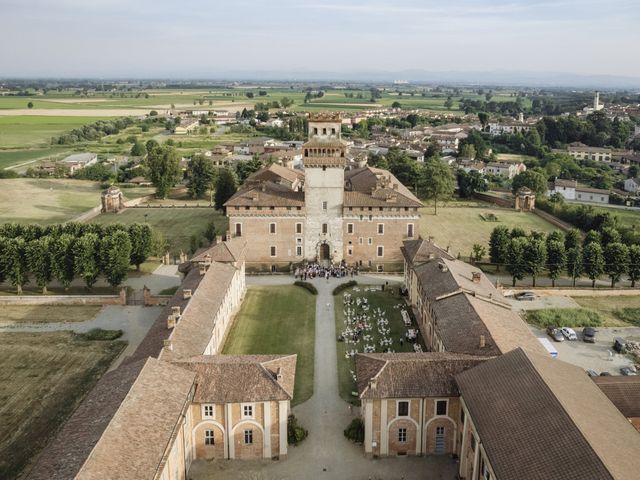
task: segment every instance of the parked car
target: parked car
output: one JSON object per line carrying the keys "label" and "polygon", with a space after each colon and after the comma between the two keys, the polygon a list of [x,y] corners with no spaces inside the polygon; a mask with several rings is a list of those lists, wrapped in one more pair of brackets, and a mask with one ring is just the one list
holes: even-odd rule
{"label": "parked car", "polygon": [[567,340],[577,340],[577,335],[575,331],[572,328],[568,327],[562,327],[561,331]]}
{"label": "parked car", "polygon": [[560,342],[564,341],[564,337],[562,333],[558,327],[553,326],[549,326],[547,329],[547,334],[553,338],[555,342]]}
{"label": "parked car", "polygon": [[624,376],[633,376],[637,375],[637,370],[634,365],[629,367],[624,367],[620,369],[621,374]]}
{"label": "parked car", "polygon": [[587,369],[586,372],[589,377],[597,377],[598,375],[599,374],[595,371],[591,369]]}
{"label": "parked car", "polygon": [[596,341],[596,336],[595,334],[597,333],[595,329],[591,327],[585,327],[582,332],[583,340],[585,342],[591,343],[595,343]]}
{"label": "parked car", "polygon": [[515,298],[520,301],[532,301],[536,299],[537,297],[535,293],[533,292],[523,292],[516,295]]}
{"label": "parked car", "polygon": [[614,339],[613,349],[617,352],[620,353],[624,353],[626,347],[626,343],[624,339],[619,337],[618,337]]}

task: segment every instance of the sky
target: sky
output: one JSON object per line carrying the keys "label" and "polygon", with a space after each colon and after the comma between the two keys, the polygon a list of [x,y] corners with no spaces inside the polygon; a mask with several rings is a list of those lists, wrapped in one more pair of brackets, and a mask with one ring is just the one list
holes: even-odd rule
{"label": "sky", "polygon": [[562,72],[580,75],[606,75],[640,78],[640,0],[369,0],[317,1],[301,0],[85,0],[0,0],[0,12],[3,27],[0,31],[0,77],[203,78],[258,77],[265,72],[280,73],[285,80],[311,74],[330,78],[386,72],[392,77],[417,76],[414,72]]}

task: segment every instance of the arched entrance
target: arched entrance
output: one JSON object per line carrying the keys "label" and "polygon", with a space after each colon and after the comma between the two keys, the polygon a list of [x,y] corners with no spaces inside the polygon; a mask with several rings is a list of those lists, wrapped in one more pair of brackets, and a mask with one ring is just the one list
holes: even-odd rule
{"label": "arched entrance", "polygon": [[325,262],[330,260],[330,247],[328,243],[321,243],[319,247],[319,257],[321,261]]}

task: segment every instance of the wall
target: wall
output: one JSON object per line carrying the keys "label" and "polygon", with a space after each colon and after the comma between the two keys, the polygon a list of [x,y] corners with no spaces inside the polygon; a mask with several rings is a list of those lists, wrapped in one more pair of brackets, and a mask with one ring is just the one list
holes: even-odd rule
{"label": "wall", "polygon": [[35,296],[0,296],[0,305],[126,305],[126,289],[122,288],[119,295],[57,295]]}
{"label": "wall", "polygon": [[539,288],[515,289],[500,287],[504,290],[507,289],[516,293],[527,291],[533,291],[537,294],[544,296],[546,295],[580,297],[598,297],[621,296],[635,296],[640,295],[640,288],[617,288],[613,289],[609,288],[597,288],[593,289],[585,288]]}
{"label": "wall", "polygon": [[531,212],[544,219],[550,223],[564,231],[572,230],[574,227],[562,221],[556,217],[546,212],[539,209],[536,209]]}
{"label": "wall", "polygon": [[498,197],[484,193],[479,192],[475,192],[474,197],[480,200],[495,204],[502,207],[510,208],[514,208],[514,199],[506,199]]}

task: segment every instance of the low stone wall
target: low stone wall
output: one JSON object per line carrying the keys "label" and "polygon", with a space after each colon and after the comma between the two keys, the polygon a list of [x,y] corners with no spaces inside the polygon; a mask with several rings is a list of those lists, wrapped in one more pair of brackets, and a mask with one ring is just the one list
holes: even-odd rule
{"label": "low stone wall", "polygon": [[539,209],[534,209],[533,213],[550,223],[564,231],[567,231],[575,228],[554,216],[546,212]]}
{"label": "low stone wall", "polygon": [[101,212],[101,206],[97,206],[73,219],[72,221],[77,222],[82,222],[80,223],[86,222],[98,216]]}
{"label": "low stone wall", "polygon": [[475,192],[474,197],[478,199],[486,202],[495,204],[501,207],[510,208],[514,208],[514,199],[506,199],[480,192]]}
{"label": "low stone wall", "polygon": [[163,306],[167,305],[169,301],[174,295],[153,295],[148,288],[144,288],[143,293],[143,302],[145,306],[156,306],[160,305]]}
{"label": "low stone wall", "polygon": [[149,195],[148,195],[137,198],[123,202],[123,206],[128,208],[129,207],[135,207],[152,199],[155,195],[151,194]]}
{"label": "low stone wall", "polygon": [[593,288],[595,289],[581,287],[579,288],[569,288],[565,287],[553,288],[544,287],[528,288],[509,288],[503,285],[502,289],[512,291],[516,293],[527,291],[532,291],[541,296],[559,296],[582,297],[594,297],[617,296],[633,296],[640,295],[640,288],[617,288],[613,289],[609,288]]}
{"label": "low stone wall", "polygon": [[19,296],[0,296],[0,305],[49,306],[80,305],[126,305],[126,289],[122,288],[119,295],[57,295],[27,296],[23,295]]}

